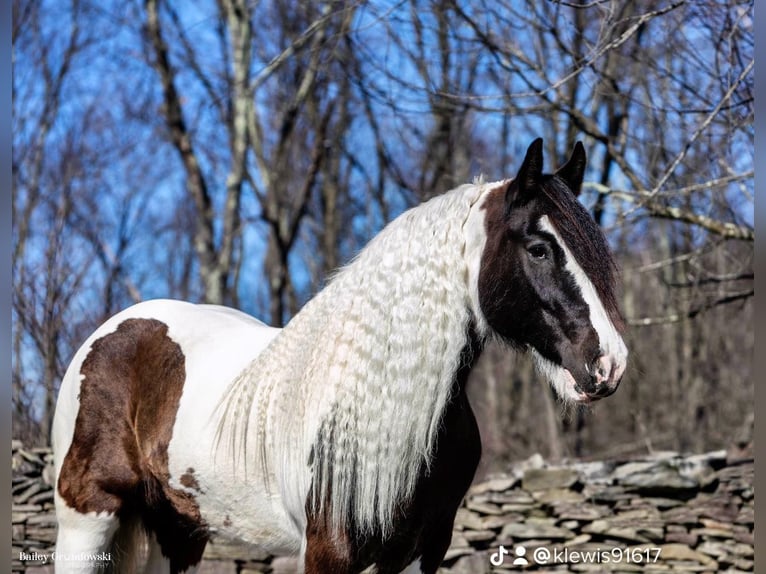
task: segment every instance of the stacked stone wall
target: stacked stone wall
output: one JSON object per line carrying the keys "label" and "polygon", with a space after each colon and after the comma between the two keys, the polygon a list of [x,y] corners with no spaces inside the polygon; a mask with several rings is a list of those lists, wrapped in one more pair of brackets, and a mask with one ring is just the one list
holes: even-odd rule
{"label": "stacked stone wall", "polygon": [[[513,466],[504,474],[491,476],[472,487],[457,515],[452,543],[441,570],[445,574],[476,574],[522,570],[541,572],[681,572],[737,573],[754,571],[754,466],[751,454],[719,451],[689,457],[667,452],[623,461],[576,462],[563,466],[548,466],[538,455]],[[25,449],[19,442],[13,442],[13,571],[31,574],[51,572],[56,528],[53,502],[51,454],[48,448]],[[202,571],[207,574],[287,573],[295,570],[294,560],[255,554],[233,545],[209,543]]]}

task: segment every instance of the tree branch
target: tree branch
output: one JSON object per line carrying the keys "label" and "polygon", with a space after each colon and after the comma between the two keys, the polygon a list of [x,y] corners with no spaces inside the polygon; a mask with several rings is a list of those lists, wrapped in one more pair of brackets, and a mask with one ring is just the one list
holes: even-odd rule
{"label": "tree branch", "polygon": [[720,221],[704,215],[699,214],[676,207],[663,205],[657,201],[651,191],[641,190],[632,193],[613,190],[605,186],[592,182],[586,182],[584,186],[601,194],[627,201],[644,208],[654,217],[678,221],[693,224],[724,238],[751,241],[755,240],[754,230],[750,227],[729,222]]}
{"label": "tree branch", "polygon": [[667,324],[677,323],[688,319],[692,319],[701,313],[709,310],[718,306],[748,299],[754,295],[754,290],[744,291],[713,300],[708,302],[685,313],[676,313],[661,317],[648,317],[637,319],[630,319],[627,321],[629,326],[653,326]]}

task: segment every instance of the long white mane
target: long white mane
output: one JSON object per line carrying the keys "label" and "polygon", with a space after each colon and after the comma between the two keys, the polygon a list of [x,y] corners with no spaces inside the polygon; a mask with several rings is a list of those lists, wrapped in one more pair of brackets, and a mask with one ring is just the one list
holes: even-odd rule
{"label": "long white mane", "polygon": [[224,400],[218,439],[245,465],[249,480],[262,481],[283,498],[296,524],[305,524],[305,507],[310,488],[318,510],[327,513],[335,527],[352,524],[364,531],[390,532],[397,507],[412,494],[419,471],[429,466],[441,418],[450,396],[471,316],[471,299],[464,227],[470,212],[486,185],[464,185],[402,214],[386,228],[306,306],[232,384]]}

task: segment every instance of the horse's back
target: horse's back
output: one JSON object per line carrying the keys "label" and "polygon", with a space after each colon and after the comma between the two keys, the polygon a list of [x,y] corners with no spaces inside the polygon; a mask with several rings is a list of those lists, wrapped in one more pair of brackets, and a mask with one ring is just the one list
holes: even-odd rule
{"label": "horse's back", "polygon": [[[95,541],[98,537],[78,535],[76,531],[102,530],[105,541],[113,535],[119,518],[134,512],[149,532],[153,532],[162,556],[176,556],[177,570],[196,563],[207,539],[199,536],[204,519],[196,498],[201,492],[198,473],[209,475],[214,468],[213,449],[216,407],[229,384],[245,366],[263,350],[279,331],[243,313],[224,307],[167,300],[154,300],[133,306],[109,319],[87,339],[75,356],[62,383],[53,426],[57,510],[64,534],[59,543],[68,550],[78,550],[85,537]],[[165,534],[174,530],[184,538],[199,541],[188,548],[177,544],[178,536]],[[93,516],[105,518],[95,525]],[[97,546],[103,550],[104,540]]]}

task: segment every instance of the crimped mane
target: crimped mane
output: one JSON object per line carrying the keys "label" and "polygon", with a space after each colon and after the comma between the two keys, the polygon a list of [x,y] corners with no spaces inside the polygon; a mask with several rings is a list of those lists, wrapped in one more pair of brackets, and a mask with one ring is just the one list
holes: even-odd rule
{"label": "crimped mane", "polygon": [[309,513],[321,513],[335,529],[352,528],[368,533],[390,534],[398,511],[412,495],[421,469],[429,467],[442,416],[451,396],[471,317],[464,228],[471,209],[488,186],[468,184],[413,208],[392,222],[345,268],[341,270],[319,294],[307,304],[261,354],[233,382],[221,403],[218,443],[237,464],[244,464],[248,477],[281,496],[289,508],[302,508]]}
{"label": "crimped mane", "polygon": [[562,238],[578,263],[593,284],[611,320],[618,330],[624,330],[624,321],[618,303],[616,291],[616,278],[618,269],[602,230],[568,187],[557,176],[547,176],[540,186],[547,204],[545,211],[556,230]]}

